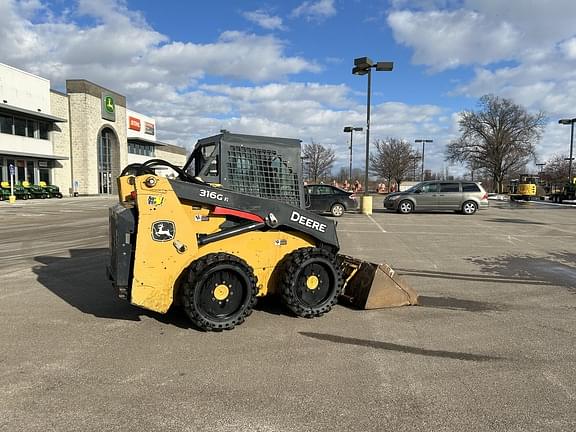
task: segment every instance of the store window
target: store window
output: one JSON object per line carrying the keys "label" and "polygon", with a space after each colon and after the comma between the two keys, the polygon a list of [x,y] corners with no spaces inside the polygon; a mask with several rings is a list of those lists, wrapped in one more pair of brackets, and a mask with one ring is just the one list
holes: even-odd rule
{"label": "store window", "polygon": [[30,160],[29,159],[26,163],[26,179],[30,184],[34,184],[35,180],[35,170],[34,161]]}
{"label": "store window", "polygon": [[13,117],[8,115],[2,114],[0,114],[0,131],[1,133],[12,134],[13,132]]}
{"label": "store window", "polygon": [[152,145],[144,144],[129,142],[128,145],[128,149],[129,153],[138,155],[149,156],[151,157],[154,156],[154,146]]}
{"label": "store window", "polygon": [[26,164],[24,160],[17,160],[16,163],[16,182],[18,183],[24,181],[26,178]]}
{"label": "store window", "polygon": [[48,184],[51,184],[50,179],[50,166],[48,161],[38,161],[39,181],[42,181]]}
{"label": "store window", "polygon": [[11,134],[33,138],[49,140],[50,123],[33,119],[29,119],[17,117],[7,114],[0,114],[0,133]]}
{"label": "store window", "polygon": [[17,135],[22,136],[26,136],[26,120],[21,118],[15,117],[14,120],[14,134]]}
{"label": "store window", "polygon": [[41,121],[39,123],[39,138],[42,139],[47,140],[49,137],[49,123]]}
{"label": "store window", "polygon": [[38,137],[38,121],[34,120],[26,120],[26,136],[31,138]]}

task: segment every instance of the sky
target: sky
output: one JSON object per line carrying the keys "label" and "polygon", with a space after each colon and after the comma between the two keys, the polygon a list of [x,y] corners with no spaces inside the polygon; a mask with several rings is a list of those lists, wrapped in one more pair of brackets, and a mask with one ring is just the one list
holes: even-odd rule
{"label": "sky", "polygon": [[[537,149],[539,163],[557,154],[569,154],[570,127],[558,124],[558,119],[576,117],[576,1],[572,0],[201,0],[180,1],[172,0],[0,0],[0,62],[49,78],[53,89],[65,91],[65,79],[87,79],[126,96],[129,108],[156,119],[158,139],[191,149],[199,138],[213,135],[224,129],[238,133],[300,138],[305,144],[313,141],[335,149],[337,159],[336,168],[349,166],[348,135],[342,131],[346,125],[366,128],[367,77],[351,74],[354,58],[367,56],[375,61],[394,61],[394,70],[372,73],[371,141],[391,136],[408,140],[430,139],[434,142],[426,145],[425,168],[460,175],[464,168],[444,162],[445,145],[457,137],[459,112],[478,108],[478,99],[486,93],[509,98],[531,112],[544,111],[548,123]],[[364,167],[365,134],[354,132],[354,167]]]}

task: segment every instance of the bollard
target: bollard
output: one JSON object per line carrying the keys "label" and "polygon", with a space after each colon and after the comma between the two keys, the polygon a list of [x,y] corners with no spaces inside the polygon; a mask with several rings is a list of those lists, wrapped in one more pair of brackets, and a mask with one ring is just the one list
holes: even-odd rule
{"label": "bollard", "polygon": [[361,199],[361,210],[362,214],[371,215],[372,213],[372,196],[362,196]]}
{"label": "bollard", "polygon": [[16,196],[12,195],[10,195],[9,198],[9,202],[10,204],[14,204],[16,201]]}

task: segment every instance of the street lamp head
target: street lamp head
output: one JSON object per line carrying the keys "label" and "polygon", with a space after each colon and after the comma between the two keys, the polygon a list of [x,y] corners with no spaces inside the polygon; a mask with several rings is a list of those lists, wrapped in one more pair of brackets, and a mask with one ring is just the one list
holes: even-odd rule
{"label": "street lamp head", "polygon": [[346,126],[348,127],[344,127],[343,132],[361,131],[364,129],[362,127],[358,127]]}
{"label": "street lamp head", "polygon": [[434,141],[431,139],[417,139],[416,138],[415,143],[430,143]]}
{"label": "street lamp head", "polygon": [[394,63],[392,62],[377,62],[376,67],[376,71],[392,71],[393,69]]}
{"label": "street lamp head", "polygon": [[571,118],[573,119],[561,119],[557,122],[560,124],[569,125],[567,124],[572,124],[576,122],[576,118]]}
{"label": "street lamp head", "polygon": [[354,67],[352,70],[352,74],[357,75],[364,75],[368,73],[369,71],[369,67],[363,68],[358,67]]}
{"label": "street lamp head", "polygon": [[374,63],[370,58],[366,57],[360,57],[362,58],[358,58],[354,59],[354,65],[359,68],[364,69],[370,68],[370,67],[374,66]]}

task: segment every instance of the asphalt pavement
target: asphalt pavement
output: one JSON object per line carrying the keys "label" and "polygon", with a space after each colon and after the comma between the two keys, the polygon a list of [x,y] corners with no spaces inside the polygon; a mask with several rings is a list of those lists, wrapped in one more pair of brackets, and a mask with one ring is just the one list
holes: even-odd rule
{"label": "asphalt pavement", "polygon": [[382,211],[379,198],[373,215],[347,214],[337,220],[342,253],[377,262],[386,262],[402,274],[421,295],[422,306],[360,312],[340,305],[323,317],[314,320],[290,317],[272,298],[262,302],[244,324],[229,332],[205,333],[192,328],[182,311],[175,308],[165,315],[148,312],[116,299],[105,274],[108,241],[107,214],[113,198],[83,197],[0,204],[0,431],[562,431],[576,431],[576,207],[492,201],[490,208],[470,217],[454,213],[420,213],[405,215]]}

